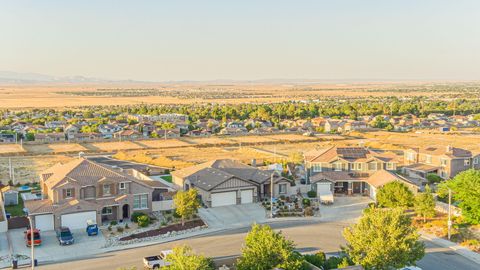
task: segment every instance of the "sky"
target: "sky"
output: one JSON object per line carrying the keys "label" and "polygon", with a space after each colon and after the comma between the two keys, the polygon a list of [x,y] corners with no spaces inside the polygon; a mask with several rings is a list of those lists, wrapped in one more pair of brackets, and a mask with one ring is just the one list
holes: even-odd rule
{"label": "sky", "polygon": [[348,79],[371,80],[480,80],[480,1],[476,0],[328,0],[304,1],[264,0],[142,1],[106,1],[0,0],[0,71],[31,72],[59,76],[72,76],[77,75],[100,78],[154,81],[199,80],[317,79],[334,80]]}

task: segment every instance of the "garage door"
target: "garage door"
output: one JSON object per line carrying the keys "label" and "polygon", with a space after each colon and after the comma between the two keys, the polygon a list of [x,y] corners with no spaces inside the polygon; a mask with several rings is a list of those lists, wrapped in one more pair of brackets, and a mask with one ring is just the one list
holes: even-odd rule
{"label": "garage door", "polygon": [[46,214],[42,215],[36,215],[35,218],[35,227],[40,230],[43,231],[49,231],[54,230],[54,221],[53,214]]}
{"label": "garage door", "polygon": [[241,202],[242,204],[253,203],[253,190],[242,190],[241,193]]}
{"label": "garage door", "polygon": [[331,193],[331,183],[323,182],[321,183],[317,183],[317,194],[324,194]]}
{"label": "garage door", "polygon": [[96,211],[89,211],[87,212],[83,212],[71,214],[65,214],[61,216],[61,222],[62,226],[65,226],[71,229],[84,229],[86,228],[87,220],[92,220],[96,223]]}
{"label": "garage door", "polygon": [[211,194],[212,202],[212,207],[224,206],[229,205],[235,205],[236,203],[236,191],[232,191],[234,192],[229,192],[213,193]]}

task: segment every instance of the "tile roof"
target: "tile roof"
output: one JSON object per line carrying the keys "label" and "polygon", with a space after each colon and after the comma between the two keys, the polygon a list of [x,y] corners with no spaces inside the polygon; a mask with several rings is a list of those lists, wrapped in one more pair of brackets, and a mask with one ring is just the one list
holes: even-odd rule
{"label": "tile roof", "polygon": [[188,180],[195,185],[203,189],[209,190],[227,180],[235,177],[240,179],[249,181],[260,184],[270,179],[271,172],[265,171],[259,169],[242,163],[236,160],[228,159],[217,159],[180,170],[172,172],[172,175]]}
{"label": "tile roof", "polygon": [[426,164],[418,163],[414,163],[416,164],[411,164],[403,167],[405,168],[417,171],[426,172],[430,172],[438,169],[441,167]]}
{"label": "tile roof", "polygon": [[428,146],[430,147],[418,148],[412,148],[412,150],[418,153],[433,155],[437,155],[438,156],[443,155],[447,156],[451,158],[465,158],[472,157],[472,152],[468,150],[463,149],[449,146],[444,147],[434,146]]}
{"label": "tile roof", "polygon": [[127,181],[132,181],[145,185],[145,183],[123,172],[109,168],[84,158],[77,158],[65,164],[57,165],[41,173],[47,187],[51,189],[55,187],[65,180],[76,182],[79,186],[95,185],[99,180],[108,179],[116,182]]}
{"label": "tile roof", "polygon": [[380,153],[376,152],[364,147],[340,147],[332,146],[325,149],[310,151],[304,154],[307,161],[312,162],[329,162],[333,161],[337,159],[342,159],[346,160],[350,162],[363,162],[374,159],[378,159],[386,162],[394,160],[397,158],[395,154],[390,152]]}

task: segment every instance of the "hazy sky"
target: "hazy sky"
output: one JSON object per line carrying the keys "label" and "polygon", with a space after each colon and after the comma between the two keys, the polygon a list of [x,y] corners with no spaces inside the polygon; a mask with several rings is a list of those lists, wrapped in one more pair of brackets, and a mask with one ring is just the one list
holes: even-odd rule
{"label": "hazy sky", "polygon": [[31,72],[62,76],[77,75],[105,78],[161,81],[170,80],[255,79],[287,78],[338,79],[480,79],[480,1],[446,0],[358,0],[300,1],[263,0],[176,1],[85,1],[12,0],[0,2],[0,70]]}

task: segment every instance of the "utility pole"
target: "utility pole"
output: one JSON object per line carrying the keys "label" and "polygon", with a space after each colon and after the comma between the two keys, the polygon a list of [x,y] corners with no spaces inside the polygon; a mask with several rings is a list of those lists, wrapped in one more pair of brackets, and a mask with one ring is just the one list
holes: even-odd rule
{"label": "utility pole", "polygon": [[9,158],[9,180],[12,180],[12,175],[13,177],[12,172],[12,165],[11,158]]}
{"label": "utility pole", "polygon": [[35,266],[34,249],[34,230],[32,220],[30,215],[26,217],[29,219],[30,230],[30,234],[31,240],[30,238],[31,244],[31,269],[34,270]]}
{"label": "utility pole", "polygon": [[449,241],[451,237],[451,229],[452,225],[451,216],[451,190],[452,189],[448,188],[448,202],[449,200],[448,207],[448,237]]}

